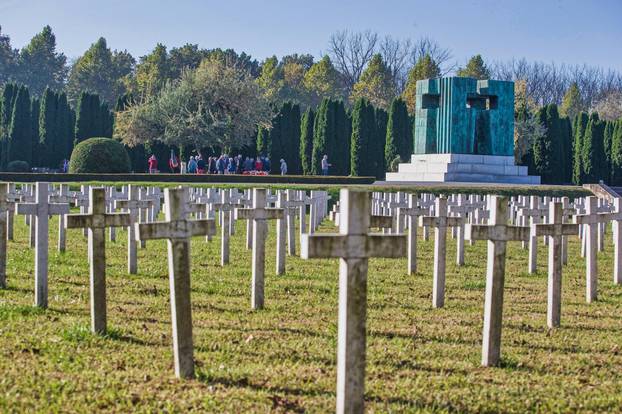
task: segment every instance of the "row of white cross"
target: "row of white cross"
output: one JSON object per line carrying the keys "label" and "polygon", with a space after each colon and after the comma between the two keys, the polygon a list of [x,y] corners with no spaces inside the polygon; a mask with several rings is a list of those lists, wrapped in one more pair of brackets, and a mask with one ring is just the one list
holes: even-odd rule
{"label": "row of white cross", "polygon": [[[530,268],[537,247],[534,243],[538,236],[547,236],[549,248],[549,267],[547,323],[552,328],[560,325],[562,253],[565,236],[579,234],[581,224],[585,241],[587,301],[596,299],[596,253],[605,223],[612,221],[614,225],[615,257],[614,283],[620,283],[621,214],[619,199],[612,206],[600,205],[596,197],[573,200],[544,200],[545,208],[541,206],[539,197],[530,197],[528,204],[522,196],[511,201],[504,197],[492,196],[458,195],[443,197],[373,193],[342,190],[337,208],[330,213],[339,227],[339,234],[313,233],[327,212],[328,196],[325,192],[311,192],[311,196],[292,190],[279,192],[273,196],[262,188],[242,193],[232,190],[174,188],[164,191],[165,221],[155,222],[161,207],[160,191],[129,186],[119,193],[113,188],[83,188],[81,192],[71,193],[65,184],[50,195],[48,183],[36,183],[36,192],[24,185],[20,191],[7,184],[0,185],[0,284],[6,285],[6,241],[12,231],[12,211],[34,218],[35,274],[35,304],[47,307],[47,260],[48,218],[52,215],[60,215],[59,249],[65,245],[64,227],[88,229],[92,330],[98,334],[106,331],[105,234],[107,228],[128,227],[128,272],[136,273],[136,245],[152,239],[167,239],[175,371],[177,377],[192,377],[194,372],[190,291],[190,237],[203,235],[210,239],[216,232],[215,212],[219,212],[221,234],[221,265],[229,262],[229,236],[234,233],[233,219],[247,219],[247,247],[252,248],[252,278],[251,305],[255,310],[264,307],[265,242],[268,229],[266,220],[277,219],[277,274],[284,273],[285,253],[295,254],[295,218],[300,217],[301,258],[340,258],[337,408],[339,412],[363,410],[364,391],[367,289],[367,262],[370,257],[408,257],[408,273],[416,273],[417,226],[423,226],[425,239],[428,228],[434,228],[434,245],[433,307],[444,305],[446,238],[448,226],[456,230],[458,265],[464,264],[464,241],[488,240],[488,248],[482,360],[484,366],[497,365],[500,359],[501,330],[506,243],[513,240],[528,242],[530,250]],[[81,207],[82,214],[68,214],[70,202]],[[305,225],[307,204],[310,212],[308,232]],[[371,233],[370,228],[382,228],[384,233]],[[530,217],[530,226],[512,225],[525,223]],[[191,220],[189,214],[193,214],[199,219]],[[573,216],[575,223],[567,222]]]}

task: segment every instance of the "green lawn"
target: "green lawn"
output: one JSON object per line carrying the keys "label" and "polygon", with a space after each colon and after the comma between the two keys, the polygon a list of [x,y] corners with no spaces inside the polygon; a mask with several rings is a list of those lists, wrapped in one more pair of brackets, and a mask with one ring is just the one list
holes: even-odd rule
{"label": "green lawn", "polygon": [[[153,241],[139,252],[139,275],[126,275],[126,232],[118,231],[117,242],[108,244],[108,337],[97,337],[88,332],[88,267],[86,259],[86,240],[78,229],[69,232],[67,253],[55,253],[56,221],[51,223],[50,286],[50,308],[44,311],[33,308],[33,251],[29,249],[23,217],[16,218],[15,242],[9,242],[8,289],[0,292],[0,411],[43,412],[164,412],[304,412],[334,412],[336,372],[337,260],[303,261],[296,257],[287,257],[287,275],[274,277],[274,227],[267,247],[266,310],[250,311],[250,251],[244,250],[245,222],[240,222],[232,239],[232,265],[219,267],[219,237],[208,243],[199,237],[192,242],[192,295],[197,378],[184,382],[173,376],[170,316],[165,241]],[[507,267],[501,368],[480,368],[486,243],[466,247],[466,267],[455,267],[455,242],[449,238],[446,308],[431,309],[433,241],[419,242],[420,274],[412,276],[405,275],[406,260],[374,259],[370,261],[368,322],[367,409],[371,412],[573,412],[620,411],[622,407],[622,328],[622,288],[612,284],[612,248],[609,237],[606,252],[599,254],[600,300],[590,306],[585,303],[584,261],[579,257],[577,240],[572,239],[569,266],[564,268],[562,318],[562,328],[550,332],[546,326],[546,248],[541,245],[538,275],[527,275],[527,252],[517,243],[510,244]],[[328,221],[321,230],[332,230]]]}

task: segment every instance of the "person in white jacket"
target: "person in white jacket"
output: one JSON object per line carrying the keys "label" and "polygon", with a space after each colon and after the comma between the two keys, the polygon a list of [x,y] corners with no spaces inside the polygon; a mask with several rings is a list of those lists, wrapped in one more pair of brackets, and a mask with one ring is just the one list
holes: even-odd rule
{"label": "person in white jacket", "polygon": [[281,175],[286,175],[287,173],[287,165],[284,159],[280,159],[280,169]]}

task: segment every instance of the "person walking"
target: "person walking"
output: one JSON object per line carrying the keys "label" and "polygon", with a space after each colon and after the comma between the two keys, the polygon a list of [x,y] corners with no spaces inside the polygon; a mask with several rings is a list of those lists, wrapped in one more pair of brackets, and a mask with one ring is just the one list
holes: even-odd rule
{"label": "person walking", "polygon": [[157,173],[157,169],[158,165],[157,159],[153,153],[149,158],[148,160],[148,164],[149,174],[153,174]]}
{"label": "person walking", "polygon": [[287,165],[284,159],[280,159],[280,172],[282,176],[287,174]]}
{"label": "person walking", "polygon": [[196,174],[197,172],[197,163],[194,156],[191,156],[188,162],[187,169],[187,173],[192,174]]}
{"label": "person walking", "polygon": [[205,174],[206,168],[206,163],[201,154],[199,154],[197,158],[197,173],[200,174]]}
{"label": "person walking", "polygon": [[328,162],[328,156],[325,154],[322,159],[321,162],[322,175],[325,176],[329,175],[328,174],[329,168],[330,167],[333,165]]}
{"label": "person walking", "polygon": [[171,150],[171,154],[169,160],[169,168],[171,172],[171,173],[175,174],[176,173],[180,173],[180,165],[179,158],[175,155],[174,150]]}

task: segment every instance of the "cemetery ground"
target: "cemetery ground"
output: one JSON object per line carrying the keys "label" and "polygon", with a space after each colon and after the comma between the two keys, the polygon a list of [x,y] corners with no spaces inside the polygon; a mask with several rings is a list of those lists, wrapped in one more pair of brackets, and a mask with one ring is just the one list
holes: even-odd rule
{"label": "cemetery ground", "polygon": [[[150,241],[138,253],[138,275],[127,275],[126,231],[118,229],[115,243],[107,242],[108,335],[102,337],[90,333],[87,244],[81,230],[68,230],[66,253],[56,253],[57,216],[50,221],[49,310],[33,308],[33,274],[34,250],[28,248],[28,236],[23,217],[15,218],[15,240],[8,243],[7,290],[0,290],[0,410],[38,412],[148,411],[275,412],[332,412],[335,406],[338,259],[304,261],[288,255],[285,275],[275,276],[275,225],[272,221],[266,247],[266,277],[265,310],[250,311],[251,251],[245,249],[245,221],[238,221],[231,243],[231,264],[221,268],[219,231],[210,243],[200,236],[192,240],[192,304],[197,378],[186,381],[174,379],[173,368],[166,241]],[[448,237],[446,302],[443,309],[432,309],[433,238],[418,241],[418,274],[407,276],[405,259],[369,259],[366,409],[371,412],[527,412],[618,411],[622,405],[622,376],[618,373],[622,362],[622,288],[612,283],[612,247],[609,227],[605,252],[599,254],[599,301],[585,304],[585,265],[576,236],[570,239],[569,264],[563,268],[562,327],[554,330],[546,328],[547,248],[539,237],[538,274],[527,274],[528,252],[517,242],[508,243],[501,367],[480,367],[486,263],[486,241],[466,246],[466,266],[455,266],[455,241]],[[326,220],[319,231],[333,231],[332,223]]]}

